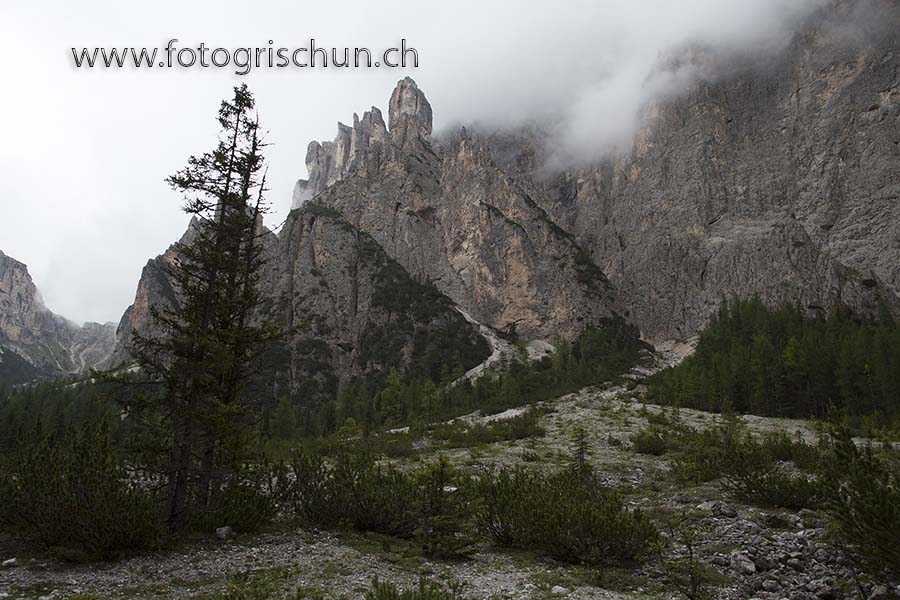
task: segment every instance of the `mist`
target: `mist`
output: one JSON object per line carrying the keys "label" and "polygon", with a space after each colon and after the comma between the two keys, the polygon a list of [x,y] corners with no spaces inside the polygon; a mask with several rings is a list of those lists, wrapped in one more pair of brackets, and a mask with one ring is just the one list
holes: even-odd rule
{"label": "mist", "polygon": [[[519,13],[526,16],[521,24],[495,31],[496,24],[504,21],[504,10],[491,4],[485,18],[470,24],[454,50],[429,57],[443,77],[428,84],[427,91],[438,103],[435,111],[440,123],[479,121],[492,128],[542,122],[554,133],[557,159],[570,162],[591,161],[608,152],[628,149],[639,124],[640,115],[647,104],[686,92],[700,79],[711,80],[728,74],[713,66],[728,56],[749,53],[759,55],[781,53],[802,21],[827,2],[823,0],[760,0],[752,2],[737,0],[696,0],[627,2],[605,0],[573,3],[562,11],[545,3],[532,5]],[[679,61],[683,53],[701,48],[710,61]],[[438,47],[448,49],[454,45],[447,40]]]}
{"label": "mist", "polygon": [[[180,236],[187,224],[178,195],[167,188],[164,178],[182,166],[188,156],[210,149],[216,140],[215,111],[233,86],[246,81],[256,95],[258,109],[269,136],[271,226],[283,221],[289,209],[294,181],[305,176],[305,149],[311,139],[333,139],[338,119],[350,123],[353,114],[376,104],[384,110],[395,82],[407,75],[415,78],[434,108],[436,129],[468,122],[497,129],[531,123],[551,123],[559,161],[589,161],[631,144],[644,105],[686,92],[698,79],[723,76],[688,61],[678,68],[659,68],[688,48],[702,48],[710,54],[781,52],[800,23],[827,0],[679,0],[539,2],[468,1],[436,4],[397,2],[379,6],[364,1],[332,5],[286,2],[248,11],[244,2],[152,2],[136,13],[117,2],[6,3],[0,10],[0,46],[5,92],[0,98],[0,108],[8,120],[0,156],[0,250],[28,264],[49,308],[74,320],[115,321],[132,301],[142,266]],[[227,69],[75,69],[70,47],[158,47],[177,37],[181,47],[205,43],[212,47],[304,46],[312,36],[323,46],[387,48],[404,39],[419,52],[418,69],[255,69],[243,77]]]}

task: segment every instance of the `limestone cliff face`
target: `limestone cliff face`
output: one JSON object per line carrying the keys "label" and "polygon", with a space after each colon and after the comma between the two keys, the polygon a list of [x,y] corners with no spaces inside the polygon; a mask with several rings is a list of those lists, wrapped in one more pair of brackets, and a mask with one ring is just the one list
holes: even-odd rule
{"label": "limestone cliff face", "polygon": [[[816,310],[844,303],[863,312],[873,312],[881,301],[895,308],[900,304],[900,64],[900,10],[895,3],[839,1],[816,16],[785,53],[764,62],[733,62],[728,76],[700,83],[684,97],[647,109],[647,126],[639,133],[629,154],[605,159],[587,168],[546,174],[546,162],[552,151],[538,134],[488,136],[486,142],[506,172],[528,190],[562,228],[572,232],[617,288],[620,300],[647,336],[682,339],[699,331],[725,296],[758,294],[769,303],[799,302]],[[867,26],[853,21],[863,4],[878,14]]]}
{"label": "limestone cliff face", "polygon": [[298,189],[317,190],[312,203],[340,211],[354,226],[370,235],[417,280],[431,282],[476,319],[494,328],[516,333],[528,339],[575,335],[591,322],[610,315],[615,305],[614,292],[604,276],[570,235],[558,227],[514,180],[495,165],[487,148],[463,131],[439,144],[432,143],[432,110],[426,98],[410,78],[400,81],[390,100],[390,126],[386,132],[377,109],[354,121],[354,128],[340,127],[336,142],[310,146],[312,154],[308,159],[309,179],[298,182]]}
{"label": "limestone cliff face", "polygon": [[[52,312],[44,306],[39,293],[27,269],[26,265],[0,252],[0,345],[5,349],[2,362],[9,364],[14,360],[23,367],[16,370],[31,373],[23,381],[35,376],[53,376],[71,373],[80,373],[97,366],[109,356],[115,344],[114,325],[89,323],[79,326]],[[26,369],[22,364],[22,360],[30,366]]]}

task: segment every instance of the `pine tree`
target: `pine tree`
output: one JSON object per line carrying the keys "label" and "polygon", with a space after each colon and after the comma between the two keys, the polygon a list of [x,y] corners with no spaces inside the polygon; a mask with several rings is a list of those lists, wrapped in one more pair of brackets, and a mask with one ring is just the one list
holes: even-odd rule
{"label": "pine tree", "polygon": [[158,336],[135,334],[133,353],[143,371],[161,384],[162,393],[145,397],[143,415],[159,421],[159,433],[166,438],[167,456],[161,460],[168,493],[167,515],[171,528],[183,526],[192,506],[202,509],[208,501],[211,484],[235,470],[245,456],[258,407],[242,395],[256,356],[280,333],[272,326],[253,322],[252,313],[259,303],[258,274],[264,262],[261,245],[262,217],[266,211],[263,143],[252,95],[245,85],[235,88],[232,100],[222,102],[218,116],[221,132],[215,150],[189,158],[187,166],[166,180],[173,189],[185,195],[184,211],[193,217],[190,236],[176,247],[178,257],[170,274],[179,297],[175,306],[151,310],[152,319],[163,334]]}

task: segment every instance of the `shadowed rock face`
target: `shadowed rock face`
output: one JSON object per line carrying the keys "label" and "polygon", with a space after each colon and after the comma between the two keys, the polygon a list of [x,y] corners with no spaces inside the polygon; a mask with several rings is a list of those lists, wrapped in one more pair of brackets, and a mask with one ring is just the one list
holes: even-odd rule
{"label": "shadowed rock face", "polygon": [[[269,233],[261,237],[267,260],[261,279],[262,301],[255,317],[284,327],[289,333],[285,340],[263,356],[259,366],[260,376],[274,385],[285,385],[309,406],[320,400],[334,398],[340,385],[354,377],[383,372],[390,368],[411,369],[421,376],[432,375],[422,358],[431,355],[459,363],[459,367],[467,370],[488,356],[490,349],[474,325],[469,324],[451,301],[431,286],[416,282],[397,262],[392,260],[370,236],[356,229],[335,211],[311,204],[292,212],[279,236]],[[107,366],[116,367],[128,361],[132,331],[147,335],[159,334],[150,313],[150,306],[174,306],[179,300],[171,280],[171,268],[177,256],[177,245],[147,264],[138,285],[135,302],[124,314],[118,330],[119,346]],[[191,228],[181,242],[190,240]]]}
{"label": "shadowed rock face", "polygon": [[354,376],[386,371],[390,368],[411,369],[421,376],[440,376],[439,372],[428,372],[434,365],[426,364],[429,356],[468,369],[487,357],[490,351],[486,342],[449,299],[431,286],[417,282],[368,235],[354,227],[335,211],[312,205],[292,213],[280,237],[279,244],[265,276],[266,288],[275,291],[266,317],[293,330],[288,340],[291,388],[303,390],[305,396],[334,397],[338,384]]}
{"label": "shadowed rock face", "polygon": [[2,361],[8,365],[15,361],[19,366],[15,371],[23,373],[28,372],[28,376],[16,377],[16,383],[40,376],[48,377],[72,373],[82,373],[104,362],[112,351],[115,344],[115,327],[112,323],[105,324],[89,323],[79,326],[52,312],[44,306],[39,293],[27,269],[26,265],[0,252],[0,347],[5,348]]}

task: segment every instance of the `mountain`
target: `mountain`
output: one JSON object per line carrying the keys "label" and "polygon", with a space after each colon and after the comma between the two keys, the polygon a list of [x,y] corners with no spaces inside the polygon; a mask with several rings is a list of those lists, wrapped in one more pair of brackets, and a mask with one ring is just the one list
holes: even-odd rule
{"label": "mountain", "polygon": [[391,97],[388,127],[377,107],[354,119],[352,128],[340,124],[334,142],[311,143],[306,157],[309,179],[299,181],[295,189],[295,202],[306,201],[337,210],[356,226],[370,235],[416,279],[430,282],[480,322],[526,339],[573,337],[589,324],[611,315],[617,306],[614,289],[570,234],[558,227],[521,186],[496,166],[487,148],[462,130],[439,143],[432,139],[432,111],[427,99],[411,78],[399,82]]}
{"label": "mountain", "polygon": [[[265,297],[255,317],[280,325],[289,333],[284,343],[272,348],[260,362],[260,380],[268,381],[269,393],[280,394],[286,389],[309,405],[334,398],[340,385],[358,377],[382,375],[392,368],[439,380],[445,365],[464,373],[488,357],[491,349],[474,324],[470,323],[453,302],[430,285],[415,280],[372,239],[331,209],[311,204],[291,212],[279,236],[267,231],[261,237],[267,261],[260,285]],[[118,327],[118,346],[107,366],[116,367],[127,361],[132,331],[154,335],[154,325],[150,313],[150,306],[172,306],[179,301],[170,279],[172,264],[177,257],[177,244],[146,264],[140,279],[134,304],[127,309]],[[194,228],[193,223],[180,242],[188,242]]]}
{"label": "mountain", "polygon": [[[306,158],[308,176],[294,186],[294,210],[282,232],[265,237],[271,260],[263,281],[268,303],[261,315],[290,326],[307,325],[289,341],[278,363],[295,390],[304,381],[318,381],[316,395],[349,378],[395,366],[414,369],[422,348],[441,338],[435,332],[444,326],[457,333],[449,359],[468,369],[485,351],[478,329],[524,342],[574,337],[589,325],[616,314],[636,324],[646,338],[687,339],[702,330],[725,298],[757,295],[767,304],[798,303],[812,314],[843,305],[864,316],[886,308],[900,314],[900,97],[900,10],[895,3],[835,0],[811,18],[782,51],[751,56],[713,55],[696,48],[685,54],[699,74],[690,89],[644,108],[643,124],[628,152],[612,152],[574,167],[560,168],[554,138],[537,125],[512,131],[462,127],[434,133],[432,105],[411,78],[399,81],[389,101],[387,123],[378,107],[354,116],[350,126],[339,123],[335,140],[309,143]],[[135,302],[119,324],[119,357],[126,355],[129,331],[147,325],[150,305],[175,298],[165,272],[172,250],[146,266]],[[395,328],[399,338],[381,346],[374,339]]]}
{"label": "mountain", "polygon": [[644,334],[656,338],[686,338],[700,331],[725,296],[746,297],[758,293],[767,303],[798,302],[816,312],[841,304],[872,315],[882,303],[897,311],[900,294],[900,100],[900,9],[896,2],[830,1],[793,39],[785,51],[761,56],[695,56],[699,70],[710,74],[682,96],[650,106],[631,149],[577,169],[553,169],[554,148],[536,131],[485,133],[485,144],[506,173],[531,193],[536,202],[586,250],[616,288],[620,300]]}
{"label": "mountain", "polygon": [[26,265],[0,252],[0,383],[17,384],[37,378],[82,373],[105,362],[116,344],[114,324],[87,323],[79,326],[47,309],[29,273]]}
{"label": "mountain", "polygon": [[349,223],[338,212],[316,205],[308,205],[292,212],[280,236],[266,276],[266,289],[275,291],[266,317],[293,331],[287,342],[291,388],[307,398],[333,399],[340,384],[356,376],[382,374],[392,367],[440,382],[446,369],[461,374],[488,357],[490,348],[476,326],[471,323],[452,301],[429,284],[416,280],[371,237]]}
{"label": "mountain", "polygon": [[432,135],[432,107],[411,78],[400,82],[391,97],[388,126],[376,107],[348,126],[339,123],[335,141],[309,144],[306,161],[309,178],[296,183],[294,203],[312,202],[340,210],[415,276],[431,282],[481,322],[532,339],[572,335],[594,319],[614,311],[633,321],[649,339],[687,339],[700,331],[726,297],[760,296],[767,304],[799,303],[815,314],[842,304],[862,315],[875,315],[883,306],[900,311],[900,174],[896,167],[900,152],[900,8],[894,3],[839,0],[824,6],[782,51],[751,56],[713,55],[694,48],[686,54],[702,75],[686,93],[646,107],[642,126],[628,152],[612,153],[576,168],[559,168],[554,139],[538,125],[513,131],[460,128]]}

